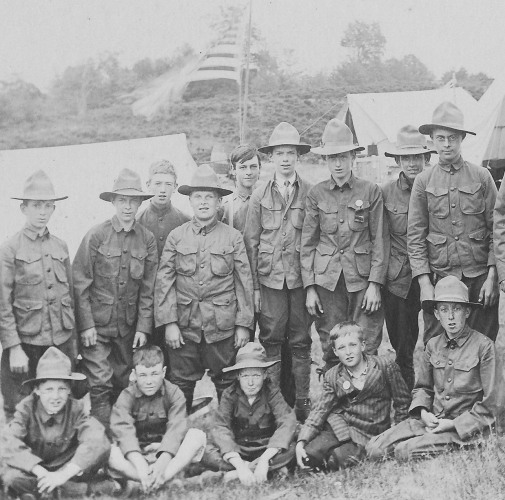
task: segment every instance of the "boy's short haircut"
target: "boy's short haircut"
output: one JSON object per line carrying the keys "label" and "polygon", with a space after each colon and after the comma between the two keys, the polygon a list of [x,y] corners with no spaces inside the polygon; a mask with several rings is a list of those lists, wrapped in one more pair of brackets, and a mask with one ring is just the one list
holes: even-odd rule
{"label": "boy's short haircut", "polygon": [[164,364],[164,356],[163,352],[159,346],[153,345],[144,345],[139,348],[134,352],[133,357],[133,363],[134,367],[141,365],[147,368],[153,367],[160,363]]}
{"label": "boy's short haircut", "polygon": [[258,166],[261,167],[261,160],[257,148],[253,146],[247,145],[241,145],[236,147],[231,154],[230,159],[231,167],[235,168],[237,163],[242,163],[246,161],[250,160],[257,156],[258,160]]}
{"label": "boy's short haircut", "polygon": [[154,175],[159,174],[168,174],[174,177],[175,182],[177,182],[177,176],[175,168],[171,162],[163,159],[155,162],[150,166],[149,171],[149,180],[151,180]]}
{"label": "boy's short haircut", "polygon": [[354,321],[344,321],[334,326],[330,332],[330,339],[332,343],[337,339],[345,336],[353,332],[356,332],[360,341],[363,341],[364,333],[362,327]]}

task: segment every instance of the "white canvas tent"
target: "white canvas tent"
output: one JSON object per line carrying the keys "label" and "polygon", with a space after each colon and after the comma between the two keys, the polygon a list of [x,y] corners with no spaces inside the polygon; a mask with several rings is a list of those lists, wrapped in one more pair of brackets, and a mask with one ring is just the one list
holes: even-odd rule
{"label": "white canvas tent", "polygon": [[417,126],[431,122],[433,112],[438,105],[447,100],[457,105],[463,112],[468,121],[477,114],[478,103],[468,92],[461,88],[442,88],[433,90],[402,92],[355,94],[348,94],[345,103],[337,117],[347,123],[353,130],[360,146],[377,145],[379,155],[382,156],[385,151],[395,143],[398,130],[403,126],[409,124]]}
{"label": "white canvas tent", "polygon": [[[68,146],[0,151],[0,170],[2,180],[0,184],[0,206],[3,216],[0,222],[0,243],[20,229],[24,223],[24,218],[19,209],[20,202],[10,198],[22,195],[24,182],[35,170],[42,169],[51,177],[57,193],[70,196],[67,200],[56,202],[56,209],[49,224],[49,229],[68,243],[72,258],[88,228],[113,216],[114,212],[110,204],[99,199],[99,193],[111,189],[114,180],[120,170],[125,167],[137,171],[141,177],[144,187],[148,177],[148,169],[152,162],[162,159],[169,159],[174,165],[178,175],[178,185],[187,184],[190,180],[197,167],[188,150],[185,133],[155,137],[112,142]],[[175,192],[173,199],[173,204],[190,214],[188,198]],[[143,210],[148,202],[144,202],[140,210]]]}

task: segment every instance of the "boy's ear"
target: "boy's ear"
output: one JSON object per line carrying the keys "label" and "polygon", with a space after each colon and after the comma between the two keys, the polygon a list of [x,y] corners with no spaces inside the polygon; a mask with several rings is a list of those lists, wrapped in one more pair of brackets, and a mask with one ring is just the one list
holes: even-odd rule
{"label": "boy's ear", "polygon": [[167,367],[165,366],[164,365],[162,372],[163,370],[163,375],[165,379],[165,377]]}
{"label": "boy's ear", "polygon": [[20,205],[20,209],[23,214],[26,215],[26,205],[22,202]]}
{"label": "boy's ear", "polygon": [[130,381],[135,382],[136,382],[137,379],[136,374],[135,368],[133,368],[131,372],[130,378],[129,376]]}

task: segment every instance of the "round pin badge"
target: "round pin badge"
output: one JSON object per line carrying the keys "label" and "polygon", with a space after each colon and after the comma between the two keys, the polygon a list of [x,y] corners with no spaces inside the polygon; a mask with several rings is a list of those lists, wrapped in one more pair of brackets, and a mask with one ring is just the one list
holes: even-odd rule
{"label": "round pin badge", "polygon": [[345,381],[343,384],[343,388],[346,390],[348,390],[351,386],[350,382],[349,381]]}
{"label": "round pin badge", "polygon": [[355,203],[358,208],[361,208],[363,205],[363,201],[359,199],[355,201]]}

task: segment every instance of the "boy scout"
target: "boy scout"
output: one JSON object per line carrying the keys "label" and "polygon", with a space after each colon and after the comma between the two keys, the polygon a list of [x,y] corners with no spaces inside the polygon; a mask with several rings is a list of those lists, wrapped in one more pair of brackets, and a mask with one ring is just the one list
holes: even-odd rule
{"label": "boy scout", "polygon": [[188,428],[185,398],[179,388],[164,379],[165,370],[163,353],[158,346],[146,345],[138,349],[133,356],[133,372],[134,383],[121,393],[113,408],[111,416],[111,430],[114,442],[109,461],[109,466],[115,473],[132,480],[140,482],[143,490],[157,489],[170,480],[190,463],[201,460],[206,444],[206,436],[202,430]]}
{"label": "boy scout", "polygon": [[415,127],[408,125],[398,131],[396,147],[392,151],[386,152],[385,156],[393,157],[401,169],[398,179],[380,186],[384,202],[384,222],[388,225],[390,237],[390,251],[386,285],[383,292],[386,325],[391,343],[396,352],[396,362],[408,387],[412,390],[414,383],[414,365],[413,356],[419,333],[418,318],[421,307],[419,284],[417,280],[413,280],[407,250],[407,228],[408,210],[412,186],[416,177],[429,163],[432,151],[427,148],[426,140]]}
{"label": "boy scout", "polygon": [[376,354],[381,341],[384,318],[380,289],[385,282],[388,260],[389,237],[383,223],[383,202],[380,188],[371,182],[355,177],[351,169],[357,151],[365,149],[353,143],[353,135],[349,128],[338,119],[332,119],[325,127],[321,146],[311,151],[324,157],[331,177],[313,187],[307,196],[305,221],[303,227],[301,253],[303,283],[307,291],[307,308],[310,314],[316,317],[316,328],[320,336],[326,360],[334,355],[328,345],[329,334],[334,325],[346,320],[353,320],[363,328],[366,344],[365,349],[368,354]]}
{"label": "boy scout", "polygon": [[290,465],[294,465],[295,457],[295,435],[297,423],[295,414],[282,397],[279,387],[272,384],[267,375],[266,369],[279,361],[267,361],[265,350],[260,344],[251,342],[238,351],[236,364],[223,371],[238,371],[238,379],[223,394],[211,433],[213,444],[208,446],[203,460],[204,464],[216,470],[231,471],[224,476],[226,481],[237,477],[245,486],[266,481],[268,472]]}
{"label": "boy scout", "polygon": [[55,201],[66,199],[66,195],[57,197],[49,177],[40,169],[27,179],[22,196],[12,198],[22,200],[20,207],[27,220],[23,229],[0,247],[0,337],[2,347],[1,370],[1,384],[6,419],[10,420],[14,416],[15,407],[29,392],[28,388],[22,385],[25,380],[34,376],[38,361],[49,346],[58,346],[73,362],[77,356],[74,315],[73,311],[71,267],[66,243],[48,232],[47,225],[55,209]]}
{"label": "boy scout", "polygon": [[487,337],[468,326],[467,321],[473,308],[481,308],[482,304],[469,302],[469,291],[466,285],[453,276],[448,276],[439,280],[435,288],[434,300],[423,300],[423,309],[431,309],[441,324],[444,333],[429,340],[424,352],[409,411],[411,418],[371,440],[367,447],[367,452],[372,459],[380,459],[385,456],[394,454],[398,460],[417,459],[444,453],[449,449],[455,449],[481,442],[482,438],[488,436],[502,408],[499,394],[503,389],[503,380],[494,343]]}
{"label": "boy scout", "polygon": [[[432,123],[420,126],[419,131],[423,134],[430,135],[440,156],[438,164],[418,175],[413,185],[409,210],[408,251],[413,274],[419,280],[421,300],[432,300],[435,283],[444,276],[454,275],[468,286],[471,302],[483,302],[484,308],[473,308],[467,324],[495,341],[498,331],[498,288],[493,245],[493,212],[497,191],[491,175],[486,169],[464,161],[461,155],[461,144],[467,133],[476,134],[465,129],[463,113],[451,102],[444,102],[434,111]],[[431,312],[424,312],[424,339],[425,345],[430,338],[441,333],[441,326]]]}
{"label": "boy scout", "polygon": [[[266,351],[269,360],[280,360],[283,342],[288,341],[291,352],[292,372],[295,381],[296,395],[295,409],[300,420],[304,420],[310,411],[310,401],[309,397],[311,356],[310,317],[305,307],[305,293],[303,289],[300,267],[300,247],[301,231],[305,214],[305,198],[311,186],[296,173],[295,169],[299,156],[310,152],[310,145],[300,143],[300,135],[292,125],[282,122],[274,130],[267,146],[259,148],[260,152],[268,154],[275,167],[275,174],[265,185],[256,189],[251,196],[244,237],[253,275],[255,311],[259,314],[259,338]],[[269,372],[274,384],[280,385],[280,367],[277,363]]]}
{"label": "boy scout", "polygon": [[247,343],[253,320],[253,303],[251,274],[242,236],[237,230],[217,220],[217,211],[222,197],[232,192],[221,187],[217,175],[209,165],[202,165],[196,170],[190,185],[179,186],[179,192],[189,197],[195,218],[170,232],[161,259],[156,283],[155,300],[156,327],[165,325],[165,337],[168,348],[171,371],[169,379],[180,388],[186,397],[188,412],[191,407],[196,381],[200,380],[207,369],[216,387],[218,399],[234,378],[222,370],[234,363],[236,350]]}
{"label": "boy scout", "polygon": [[233,193],[223,200],[222,216],[221,221],[235,228],[244,234],[246,219],[251,196],[260,175],[261,161],[256,148],[248,145],[240,145],[231,153],[230,160],[231,165],[230,168],[231,174],[235,177],[236,187]]}
{"label": "boy scout", "polygon": [[84,375],[71,372],[71,360],[55,347],[49,347],[39,360],[34,378],[25,382],[33,382],[36,388],[17,406],[15,416],[3,431],[1,453],[4,467],[2,473],[4,485],[13,497],[20,496],[22,500],[33,500],[40,497],[46,497],[57,488],[61,489],[61,493],[83,496],[90,492],[88,482],[92,480],[98,469],[106,464],[111,445],[105,435],[105,429],[96,419],[87,415],[83,403],[71,397],[70,381],[85,379]]}
{"label": "boy scout", "polygon": [[135,221],[135,216],[143,200],[153,197],[142,192],[140,176],[129,169],[122,169],[111,190],[100,194],[101,199],[111,203],[117,211],[115,217],[92,228],[84,238],[77,252],[73,265],[74,287],[76,306],[77,329],[80,334],[82,365],[90,386],[91,414],[96,416],[108,430],[111,406],[119,394],[127,385],[132,366],[133,348],[144,345],[153,328],[153,304],[154,284],[157,267],[157,256],[156,243],[151,232]]}
{"label": "boy scout", "polygon": [[350,320],[337,325],[332,329],[330,338],[335,352],[341,363],[325,373],[323,393],[300,432],[296,448],[297,462],[301,468],[314,467],[335,470],[355,464],[357,460],[364,457],[364,448],[370,438],[390,427],[391,401],[395,409],[395,424],[403,421],[407,416],[407,411],[411,398],[408,390],[396,364],[385,358],[364,354],[366,349],[362,328]]}

